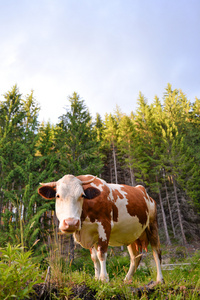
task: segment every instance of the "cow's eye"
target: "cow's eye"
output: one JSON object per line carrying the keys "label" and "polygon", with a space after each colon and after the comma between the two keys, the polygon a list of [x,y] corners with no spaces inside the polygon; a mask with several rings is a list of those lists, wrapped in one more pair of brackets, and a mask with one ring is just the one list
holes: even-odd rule
{"label": "cow's eye", "polygon": [[60,195],[58,194],[57,193],[56,198],[60,198]]}

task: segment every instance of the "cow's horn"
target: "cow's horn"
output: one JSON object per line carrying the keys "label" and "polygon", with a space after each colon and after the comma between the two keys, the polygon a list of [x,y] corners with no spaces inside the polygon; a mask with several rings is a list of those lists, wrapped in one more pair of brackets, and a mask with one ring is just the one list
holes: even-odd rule
{"label": "cow's horn", "polygon": [[50,182],[48,183],[40,183],[40,185],[45,186],[55,187],[57,183],[58,182]]}
{"label": "cow's horn", "polygon": [[96,179],[97,176],[96,176],[91,179],[86,181],[82,181],[82,185],[84,185],[88,184],[92,182]]}

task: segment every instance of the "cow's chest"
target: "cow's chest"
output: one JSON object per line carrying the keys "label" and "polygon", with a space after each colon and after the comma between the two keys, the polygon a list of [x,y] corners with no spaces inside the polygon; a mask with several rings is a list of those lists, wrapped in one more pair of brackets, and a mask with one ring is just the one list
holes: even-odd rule
{"label": "cow's chest", "polygon": [[87,249],[89,249],[96,244],[97,244],[99,236],[98,229],[98,225],[97,223],[93,223],[86,219],[83,223],[82,226],[81,230],[77,232],[74,234],[76,242],[77,242],[83,247]]}

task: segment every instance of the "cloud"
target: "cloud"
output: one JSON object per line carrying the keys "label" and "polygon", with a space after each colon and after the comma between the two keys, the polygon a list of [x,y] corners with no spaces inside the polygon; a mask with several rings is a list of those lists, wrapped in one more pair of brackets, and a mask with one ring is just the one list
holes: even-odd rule
{"label": "cloud", "polygon": [[135,109],[138,95],[140,90],[151,102],[156,94],[161,98],[168,82],[172,83],[172,88],[182,88],[190,98],[200,94],[198,79],[199,67],[199,47],[200,39],[198,31],[200,23],[198,15],[200,4],[196,1],[168,1],[164,2],[156,1],[132,1],[128,0],[94,1],[90,0],[76,1],[59,1],[51,0],[21,1],[8,0],[2,5],[0,15],[0,26],[5,30],[0,32],[1,43],[0,54],[0,81],[2,92],[6,92],[16,82],[23,94],[29,93],[32,88],[35,92],[35,96],[42,108],[40,118],[56,122],[58,117],[64,112],[63,107],[70,104],[66,98],[76,90],[85,101],[93,116],[98,111],[102,116],[107,112],[112,112],[118,104],[127,115]]}

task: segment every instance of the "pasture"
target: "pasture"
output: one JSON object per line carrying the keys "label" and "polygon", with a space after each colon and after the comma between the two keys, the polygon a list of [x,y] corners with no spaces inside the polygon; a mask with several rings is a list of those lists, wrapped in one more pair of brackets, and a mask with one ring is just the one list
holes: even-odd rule
{"label": "pasture", "polygon": [[162,246],[162,253],[163,261],[162,266],[165,284],[154,286],[152,280],[156,280],[156,270],[151,251],[149,246],[148,252],[144,254],[140,265],[131,283],[125,285],[123,280],[129,267],[129,257],[125,248],[122,252],[120,248],[109,248],[107,264],[110,279],[110,283],[103,283],[94,279],[94,275],[93,264],[90,257],[89,251],[79,247],[75,250],[75,259],[72,263],[61,254],[61,250],[58,245],[52,244],[48,252],[40,257],[34,256],[34,252],[25,250],[19,247],[13,247],[9,245],[1,250],[0,259],[0,299],[12,299],[13,297],[17,299],[76,299],[135,299],[198,299],[200,295],[200,252],[197,245],[194,247],[181,247],[175,245],[171,247]]}

